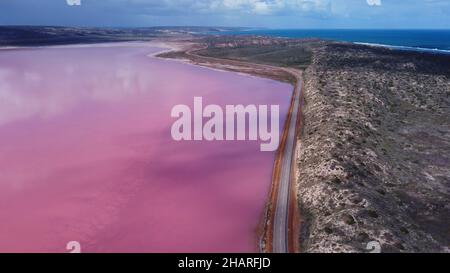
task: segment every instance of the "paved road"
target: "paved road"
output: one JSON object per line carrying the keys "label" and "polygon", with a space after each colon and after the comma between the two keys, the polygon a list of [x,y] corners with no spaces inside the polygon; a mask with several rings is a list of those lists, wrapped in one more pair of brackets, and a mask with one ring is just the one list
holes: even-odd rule
{"label": "paved road", "polygon": [[295,153],[296,135],[296,131],[300,101],[301,91],[301,72],[293,69],[288,72],[296,76],[297,82],[295,89],[294,96],[295,96],[288,133],[281,163],[280,174],[280,180],[278,183],[278,194],[276,204],[273,227],[273,240],[272,245],[274,253],[289,253],[289,214],[290,196],[292,180],[292,167],[295,161],[294,155]]}
{"label": "paved road", "polygon": [[[284,68],[260,64],[250,64],[255,67],[256,67],[280,70],[280,69],[296,77],[296,84],[294,92],[294,102],[291,114],[291,119],[289,125],[288,134],[282,156],[280,171],[280,181],[278,181],[278,194],[276,198],[276,202],[274,220],[272,228],[273,228],[272,252],[277,253],[289,253],[289,226],[290,196],[292,184],[292,167],[295,161],[294,154],[295,154],[296,134],[299,106],[300,108],[300,99],[302,90],[302,71],[291,68]],[[200,59],[221,62],[225,61],[222,59],[211,57],[206,57],[195,54],[197,50],[186,50],[186,54]],[[226,62],[238,65],[248,65],[248,63],[238,61],[226,60]]]}

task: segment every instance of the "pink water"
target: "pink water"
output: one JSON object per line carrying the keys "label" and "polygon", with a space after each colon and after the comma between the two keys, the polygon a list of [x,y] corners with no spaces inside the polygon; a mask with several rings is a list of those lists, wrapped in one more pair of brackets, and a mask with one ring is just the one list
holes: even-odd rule
{"label": "pink water", "polygon": [[148,54],[160,50],[140,44],[129,44],[119,46],[22,49],[0,51],[0,252],[67,252],[66,245],[69,241],[79,241],[84,252],[257,252],[257,230],[265,205],[270,187],[274,153],[260,152],[259,142],[174,142],[170,134],[170,128],[174,120],[170,116],[171,108],[177,104],[193,105],[193,96],[202,96],[205,104],[279,104],[282,113],[280,123],[282,128],[289,103],[292,88],[287,84],[226,72],[221,72],[175,62],[150,58]]}

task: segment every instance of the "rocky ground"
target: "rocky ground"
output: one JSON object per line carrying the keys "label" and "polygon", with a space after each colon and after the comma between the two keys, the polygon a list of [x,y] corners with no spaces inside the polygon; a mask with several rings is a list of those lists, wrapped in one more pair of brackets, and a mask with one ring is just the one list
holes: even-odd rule
{"label": "rocky ground", "polygon": [[412,53],[338,43],[332,43],[314,50],[312,63],[305,72],[305,89],[304,126],[298,148],[297,177],[298,196],[302,213],[302,252],[365,252],[368,241],[379,241],[382,252],[437,252],[450,251],[450,64],[450,56]]}

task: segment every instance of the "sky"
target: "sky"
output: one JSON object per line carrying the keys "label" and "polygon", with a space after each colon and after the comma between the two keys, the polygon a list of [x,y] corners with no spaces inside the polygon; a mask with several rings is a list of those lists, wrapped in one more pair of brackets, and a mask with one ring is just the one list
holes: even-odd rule
{"label": "sky", "polygon": [[0,25],[50,25],[73,26],[130,27],[165,26],[229,26],[283,28],[327,28],[398,29],[450,29],[450,0],[0,0]]}

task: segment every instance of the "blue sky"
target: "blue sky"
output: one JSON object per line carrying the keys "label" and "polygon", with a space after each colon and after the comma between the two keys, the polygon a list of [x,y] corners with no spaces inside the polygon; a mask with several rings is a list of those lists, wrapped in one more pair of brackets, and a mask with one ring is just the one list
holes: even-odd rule
{"label": "blue sky", "polygon": [[[77,26],[150,26],[173,25],[218,26],[236,26],[286,28],[405,28],[409,29],[428,28],[443,28],[450,29],[450,0],[0,0],[0,25],[54,25]],[[80,1],[81,5],[68,6],[67,1],[72,2]]]}

